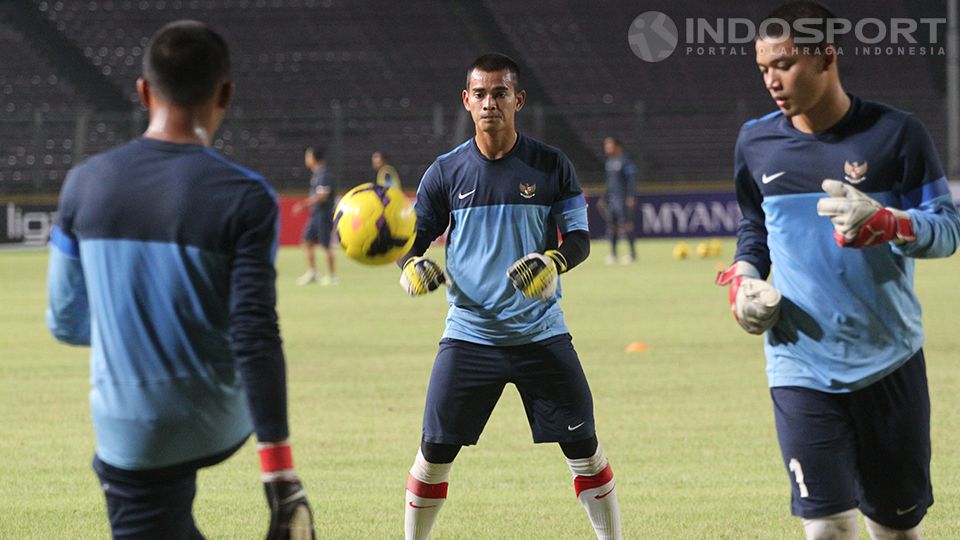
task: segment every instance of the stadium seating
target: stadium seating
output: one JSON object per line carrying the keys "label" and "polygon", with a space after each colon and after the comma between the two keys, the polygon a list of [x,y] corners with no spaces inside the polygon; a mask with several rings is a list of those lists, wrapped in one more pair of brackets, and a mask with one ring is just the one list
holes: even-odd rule
{"label": "stadium seating", "polygon": [[[0,48],[2,52],[4,70],[0,70],[0,116],[2,120],[0,135],[0,180],[7,188],[3,191],[32,191],[50,182],[58,182],[73,159],[72,141],[59,136],[63,131],[52,126],[43,126],[48,129],[36,129],[39,117],[69,115],[78,111],[76,95],[72,87],[56,75],[27,45],[24,34],[0,20]],[[46,175],[38,176],[41,167],[48,169]]]}
{"label": "stadium seating", "polygon": [[[770,10],[770,3],[755,0],[731,4],[655,0],[639,4],[628,2],[570,2],[558,0],[539,1],[534,17],[527,3],[484,1],[534,74],[544,80],[554,102],[565,111],[583,139],[600,155],[602,138],[611,134],[623,139],[627,151],[643,161],[647,180],[678,182],[730,178],[732,149],[741,123],[775,110],[754,64],[752,42],[735,49],[739,55],[686,51],[684,20],[701,18],[713,22],[720,18],[743,17],[758,21]],[[842,61],[843,79],[848,90],[916,112],[943,146],[946,131],[943,101],[930,99],[944,94],[931,74],[943,69],[943,56],[855,56],[851,46]],[[626,46],[628,30],[634,18],[646,10],[667,13],[678,26],[681,36],[673,57],[682,56],[684,61],[640,62]],[[843,16],[854,18],[885,16],[921,17],[914,4],[893,0],[878,2],[853,2],[845,4]],[[636,113],[637,104],[642,104],[643,114]],[[925,16],[944,16],[933,11]]]}
{"label": "stadium seating", "polygon": [[[265,174],[278,187],[304,190],[307,176],[302,165],[302,149],[309,144],[326,144],[335,148],[330,158],[338,168],[342,187],[370,179],[369,156],[376,148],[387,152],[408,184],[415,181],[433,158],[452,146],[451,134],[435,129],[435,103],[444,103],[443,115],[450,124],[459,105],[459,90],[464,66],[477,50],[461,39],[465,32],[451,15],[449,5],[440,1],[423,3],[415,11],[399,4],[372,2],[360,4],[309,0],[174,0],[150,2],[127,0],[86,1],[74,0],[33,0],[36,10],[75,45],[94,68],[123,91],[131,104],[136,103],[135,86],[147,40],[159,26],[174,19],[191,18],[207,21],[224,34],[232,46],[234,75],[239,85],[236,103],[215,144],[223,153]],[[62,126],[57,131],[66,139],[74,136],[74,126]],[[78,101],[52,97],[42,102]],[[106,122],[109,134],[117,131],[111,122]],[[3,185],[0,193],[10,192],[10,185]],[[0,173],[13,173],[3,164]],[[101,119],[103,115],[95,111],[91,117]],[[44,117],[45,128],[54,121]],[[100,151],[99,144],[86,149]]]}
{"label": "stadium seating", "polygon": [[[369,155],[375,148],[389,153],[407,188],[414,187],[429,161],[467,137],[471,128],[458,101],[464,66],[480,52],[495,47],[517,56],[527,76],[540,84],[519,120],[521,129],[567,148],[575,143],[590,153],[576,164],[584,183],[602,182],[602,138],[616,134],[643,166],[644,180],[678,182],[728,180],[732,147],[741,122],[773,110],[751,57],[676,53],[684,61],[642,62],[629,50],[626,37],[631,21],[643,10],[661,10],[680,23],[688,18],[761,17],[769,4],[758,0],[729,5],[652,0],[641,7],[631,2],[580,3],[563,1],[470,3],[430,0],[416,3],[331,0],[30,0],[25,4],[53,36],[77,50],[88,76],[103,79],[118,90],[118,113],[95,105],[89,89],[62,72],[35,45],[51,35],[26,35],[2,17],[5,6],[0,3],[0,60],[6,69],[0,75],[0,194],[57,191],[67,169],[80,158],[116,144],[139,132],[146,122],[133,92],[147,39],[162,24],[181,17],[208,21],[231,42],[238,98],[215,143],[223,153],[264,174],[282,190],[303,191],[308,176],[302,165],[302,149],[309,144],[326,144],[341,188],[370,179]],[[842,60],[847,89],[918,113],[942,146],[944,139],[942,57],[860,56]],[[853,18],[883,10],[890,15],[920,13],[906,0],[845,4]],[[465,7],[484,11],[495,28],[488,28],[465,15]],[[555,119],[562,118],[572,131],[557,132]]]}

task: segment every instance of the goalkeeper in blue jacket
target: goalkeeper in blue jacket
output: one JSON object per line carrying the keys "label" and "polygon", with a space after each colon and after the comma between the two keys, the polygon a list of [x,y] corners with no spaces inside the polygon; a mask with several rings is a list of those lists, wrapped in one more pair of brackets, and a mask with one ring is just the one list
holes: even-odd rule
{"label": "goalkeeper in blue jacket", "polygon": [[91,415],[97,437],[93,465],[105,497],[113,539],[203,539],[191,515],[198,470],[228,459],[255,431],[265,493],[271,516],[267,540],[313,539],[311,510],[293,465],[288,429],[285,363],[277,321],[274,261],[278,237],[278,209],[276,197],[264,178],[225,159],[209,146],[233,96],[228,47],[220,35],[197,21],[175,21],[161,28],[149,41],[144,56],[144,73],[137,83],[138,93],[151,118],[144,136],[87,160],[70,171],[60,194],[58,218],[51,237],[47,323],[55,337],[70,344],[91,346]]}
{"label": "goalkeeper in blue jacket", "polygon": [[[799,47],[789,35],[772,35],[756,40],[756,62],[778,111],[743,125],[736,145],[734,170],[737,196],[742,211],[735,262],[717,281],[730,285],[729,298],[737,321],[748,333],[764,334],[768,379],[783,462],[791,480],[793,514],[801,518],[807,538],[845,540],[858,538],[858,513],[863,513],[871,539],[920,539],[920,523],[933,501],[930,477],[930,408],[926,376],[920,304],[914,290],[915,259],[950,256],[960,243],[960,221],[932,141],[920,121],[910,114],[845,93],[839,79],[836,43],[824,41]],[[767,18],[785,21],[820,21],[821,41],[836,16],[815,2],[796,2],[780,7]]]}
{"label": "goalkeeper in blue jacket", "polygon": [[[439,158],[428,168],[419,187],[415,206],[418,220],[417,241],[409,254],[401,260],[401,286],[413,296],[425,294],[446,284],[450,310],[428,387],[420,448],[409,475],[406,493],[405,538],[426,539],[446,496],[448,473],[462,445],[475,445],[506,383],[515,383],[524,405],[535,442],[558,442],[573,475],[576,494],[586,510],[599,539],[620,538],[620,515],[612,470],[595,435],[591,393],[558,303],[561,293],[557,277],[583,261],[589,252],[586,202],[571,164],[562,152],[516,132],[514,115],[523,107],[526,95],[520,88],[517,64],[501,54],[482,55],[469,68],[461,100],[475,122],[476,136]],[[422,254],[447,227],[446,272]]]}

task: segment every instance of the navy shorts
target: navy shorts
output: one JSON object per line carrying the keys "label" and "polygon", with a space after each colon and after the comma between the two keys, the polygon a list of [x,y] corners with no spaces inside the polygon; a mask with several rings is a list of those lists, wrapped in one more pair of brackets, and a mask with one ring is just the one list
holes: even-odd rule
{"label": "navy shorts", "polygon": [[113,467],[94,456],[92,466],[98,477],[106,500],[107,512],[113,539],[161,540],[170,539],[201,540],[205,538],[196,527],[192,513],[192,506],[196,491],[196,478],[198,469],[223,461],[239,449],[239,445],[228,451],[184,464],[148,470],[129,470]]}
{"label": "navy shorts", "polygon": [[331,216],[326,213],[312,213],[303,231],[303,240],[323,246],[329,246],[331,242],[332,230],[333,225]]}
{"label": "navy shorts", "polygon": [[918,525],[934,501],[930,479],[931,444],[930,439],[930,408],[924,357],[922,349],[896,371],[868,387],[851,393],[835,394],[797,387],[771,387],[778,436],[783,457],[792,485],[792,514],[806,518],[822,517],[857,508],[877,523],[896,529],[908,529]]}
{"label": "navy shorts", "polygon": [[469,445],[476,443],[506,384],[513,383],[519,391],[531,429],[534,442],[574,442],[595,436],[592,396],[569,333],[530,344],[514,346],[488,346],[447,338],[441,340],[428,387],[423,424],[423,439],[431,443]]}

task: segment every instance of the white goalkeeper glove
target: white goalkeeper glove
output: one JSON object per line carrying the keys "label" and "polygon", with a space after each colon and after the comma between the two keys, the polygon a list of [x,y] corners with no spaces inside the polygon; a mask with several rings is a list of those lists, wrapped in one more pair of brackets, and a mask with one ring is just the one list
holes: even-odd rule
{"label": "white goalkeeper glove", "polygon": [[889,207],[885,208],[877,201],[850,185],[837,180],[825,179],[822,184],[822,189],[830,196],[819,200],[817,204],[817,215],[829,217],[835,227],[834,238],[839,247],[851,247],[858,248],[878,245],[891,241],[899,245],[915,240],[911,218],[905,211]]}
{"label": "white goalkeeper glove", "polygon": [[444,271],[433,261],[424,257],[412,257],[404,263],[400,280],[400,285],[410,296],[420,296],[435,290],[449,281]]}
{"label": "white goalkeeper glove", "polygon": [[749,333],[758,335],[763,333],[775,325],[779,318],[782,296],[780,291],[764,280],[760,279],[759,271],[750,263],[743,261],[736,261],[727,269],[717,275],[716,284],[721,286],[729,284],[729,300],[732,312],[739,325]]}
{"label": "white goalkeeper glove", "polygon": [[507,275],[514,287],[526,297],[546,301],[555,295],[558,283],[558,275],[566,270],[567,266],[565,258],[562,254],[555,250],[548,250],[543,254],[534,252],[523,257],[514,263],[507,271]]}

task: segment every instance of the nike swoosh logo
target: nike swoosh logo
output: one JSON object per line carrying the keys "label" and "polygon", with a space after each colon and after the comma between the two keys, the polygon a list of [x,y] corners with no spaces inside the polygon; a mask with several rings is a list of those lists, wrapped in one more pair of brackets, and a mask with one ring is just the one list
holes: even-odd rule
{"label": "nike swoosh logo", "polygon": [[599,500],[604,498],[614,491],[615,487],[613,488],[612,488],[604,494],[598,495],[595,496],[595,499]]}
{"label": "nike swoosh logo", "polygon": [[911,512],[916,509],[918,505],[916,504],[904,510],[898,509],[900,508],[896,509],[897,516],[901,516]]}
{"label": "nike swoosh logo", "polygon": [[462,200],[471,195],[477,190],[475,189],[471,191],[466,193],[462,193],[462,192],[458,194],[458,199]]}
{"label": "nike swoosh logo", "polygon": [[413,508],[417,509],[432,508],[438,506],[436,505],[427,505],[423,506],[415,505],[411,500],[408,504]]}
{"label": "nike swoosh logo", "polygon": [[585,424],[585,422],[581,422],[581,423],[574,426],[572,426],[568,425],[567,427],[568,431],[574,431],[581,427]]}
{"label": "nike swoosh logo", "polygon": [[767,176],[769,175],[763,174],[762,177],[762,183],[767,184],[778,178],[783,175],[787,171],[782,171],[777,173]]}

